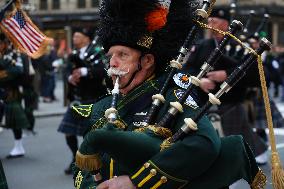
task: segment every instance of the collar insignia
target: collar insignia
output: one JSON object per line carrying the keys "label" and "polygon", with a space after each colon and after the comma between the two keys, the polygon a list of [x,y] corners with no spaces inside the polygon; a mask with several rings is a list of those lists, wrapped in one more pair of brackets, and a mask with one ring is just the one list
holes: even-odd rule
{"label": "collar insignia", "polygon": [[191,83],[191,78],[187,75],[182,73],[178,73],[174,75],[173,78],[173,79],[178,86],[184,89],[187,89],[188,87]]}

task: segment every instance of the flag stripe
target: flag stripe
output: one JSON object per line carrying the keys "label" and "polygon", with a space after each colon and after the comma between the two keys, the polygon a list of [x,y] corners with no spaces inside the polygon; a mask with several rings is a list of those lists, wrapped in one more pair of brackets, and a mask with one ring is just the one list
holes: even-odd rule
{"label": "flag stripe", "polygon": [[[22,30],[23,32],[22,33],[25,38],[26,36],[27,41],[26,42],[34,49],[32,50],[36,50],[39,46],[34,42],[33,41],[32,37],[30,35],[26,35],[25,30],[24,32],[24,27]],[[20,30],[21,29],[19,25],[16,20],[12,19],[11,20],[14,24],[17,28],[18,26],[18,30]]]}
{"label": "flag stripe", "polygon": [[9,24],[12,29],[17,33],[18,37],[20,37],[22,40],[26,45],[31,53],[35,52],[34,51],[34,48],[32,46],[29,42],[29,41],[23,34],[18,31],[19,28],[17,24],[16,26],[14,22],[13,23],[14,19],[10,19],[9,22],[6,23]]}
{"label": "flag stripe", "polygon": [[36,50],[39,46],[39,42],[37,41],[29,35],[25,29],[22,29],[24,35],[28,38],[35,48]]}
{"label": "flag stripe", "polygon": [[40,36],[36,34],[32,31],[31,30],[29,26],[29,23],[26,28],[25,26],[26,31],[32,36],[40,43],[44,40],[40,37]]}
{"label": "flag stripe", "polygon": [[33,31],[33,33],[43,39],[46,37],[43,36],[32,27],[31,27],[29,23],[27,23],[27,27],[32,31]]}
{"label": "flag stripe", "polygon": [[12,28],[8,25],[7,20],[5,20],[2,22],[3,24],[9,31],[10,32],[13,34],[18,41],[21,46],[25,49],[29,50],[29,49],[25,44],[22,39],[18,37],[18,34],[12,29],[14,28]]}
{"label": "flag stripe", "polygon": [[33,36],[34,39],[39,43],[41,43],[43,40],[36,35],[32,33],[32,31],[27,27],[25,27],[25,31],[31,36]]}

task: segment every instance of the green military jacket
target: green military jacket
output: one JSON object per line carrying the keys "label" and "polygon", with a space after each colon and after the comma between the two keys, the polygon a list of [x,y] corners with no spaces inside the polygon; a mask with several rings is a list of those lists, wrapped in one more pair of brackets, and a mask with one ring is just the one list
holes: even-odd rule
{"label": "green military jacket", "polygon": [[[241,167],[246,164],[248,168],[252,168],[250,162],[238,160],[236,164],[236,172],[233,174],[228,174],[233,172],[226,167],[220,173],[229,175],[222,181],[214,178],[219,178],[218,169],[222,168],[222,159],[233,159],[228,156],[227,150],[232,149],[232,144],[237,147],[244,150],[236,150],[235,155],[247,160],[247,154],[245,146],[240,137],[234,137],[228,140],[220,139],[206,116],[202,117],[197,126],[198,130],[190,133],[183,139],[177,142],[171,146],[161,151],[161,144],[165,138],[156,133],[152,128],[143,129],[143,122],[152,102],[151,95],[158,93],[159,85],[158,80],[151,80],[146,82],[126,95],[121,97],[118,103],[118,112],[120,124],[115,125],[109,124],[104,116],[105,110],[110,107],[111,101],[110,96],[93,105],[83,106],[73,108],[75,112],[83,117],[86,117],[85,124],[90,127],[89,132],[85,135],[84,140],[79,150],[80,154],[91,155],[95,153],[100,154],[103,163],[100,171],[104,180],[110,179],[115,175],[129,175],[132,181],[138,188],[153,189],[157,188],[166,189],[188,188],[190,189],[205,188],[216,189],[228,186],[243,176],[251,183],[254,176],[258,170],[257,166],[252,173]],[[184,124],[184,118],[190,118],[197,114],[199,109],[193,99],[188,98],[184,106],[183,113],[179,114],[169,127],[173,134]],[[74,167],[74,181],[75,187],[84,189],[95,188],[97,184],[89,171],[84,170]],[[169,102],[177,101],[180,95],[183,91],[177,86],[168,90],[165,96],[167,101],[161,109],[157,120],[161,119],[167,111],[169,106]],[[207,183],[200,186],[200,181]],[[207,174],[210,173],[212,180]]]}
{"label": "green military jacket", "polygon": [[17,82],[16,81],[23,72],[23,68],[20,66],[16,65],[16,61],[15,63],[10,60],[9,58],[5,58],[6,55],[3,56],[5,57],[0,58],[0,86],[3,87],[9,87],[10,85],[15,86]]}
{"label": "green military jacket", "polygon": [[4,90],[7,95],[4,100],[5,104],[5,128],[26,128],[30,127],[28,120],[21,104],[22,95],[18,87],[21,85],[21,80],[23,72],[23,66],[21,57],[14,53],[7,52],[4,56],[0,58],[0,87],[5,89]]}

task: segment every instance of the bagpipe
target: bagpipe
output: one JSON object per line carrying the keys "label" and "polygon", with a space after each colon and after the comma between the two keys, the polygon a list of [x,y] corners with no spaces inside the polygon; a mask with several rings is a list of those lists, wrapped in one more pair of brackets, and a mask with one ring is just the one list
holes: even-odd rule
{"label": "bagpipe", "polygon": [[[260,37],[260,35],[261,31],[265,28],[270,17],[268,13],[263,13],[262,19],[261,20],[255,30],[256,31],[250,31],[251,23],[252,25],[252,20],[257,16],[255,10],[250,10],[248,16],[244,25],[244,29],[242,31],[238,36],[241,41],[247,46],[250,46],[248,39],[251,37]],[[235,41],[232,41],[232,43],[227,45],[226,48],[226,55],[233,57],[236,59],[238,59],[242,57],[244,57],[249,53],[249,49],[245,48],[240,44]],[[234,1],[230,5],[230,12],[231,18],[236,17],[237,13],[236,9],[237,5]]]}
{"label": "bagpipe", "polygon": [[102,53],[103,49],[102,48],[98,43],[98,36],[95,36],[91,43],[88,46],[85,52],[84,53],[84,58],[82,59],[79,57],[80,53],[80,51],[75,49],[76,50],[73,50],[69,58],[70,62],[71,62],[75,65],[72,65],[76,68],[83,67],[91,68],[94,64],[96,64],[100,61],[104,61],[103,58]]}
{"label": "bagpipe", "polygon": [[[102,78],[102,85],[106,85],[106,88],[112,87],[112,83],[109,80],[107,76],[106,68],[105,64],[107,61],[107,59],[104,54],[102,46],[99,44],[99,40],[97,35],[96,35],[88,46],[85,52],[84,51],[83,59],[80,58],[80,51],[75,49],[76,50],[73,50],[69,57],[69,61],[71,62],[72,66],[73,67],[68,69],[72,70],[78,68],[85,67],[90,74],[90,78],[97,77],[99,77],[97,75],[96,68],[100,67],[98,68],[103,72],[99,72]],[[75,105],[80,105],[82,100],[85,100],[81,98],[81,93],[77,86],[72,86],[74,85],[69,84],[69,95],[71,100],[70,107],[71,107]]]}
{"label": "bagpipe", "polygon": [[[157,122],[156,118],[162,103],[166,100],[163,95],[166,93],[170,80],[177,70],[182,68],[182,64],[184,64],[188,55],[188,50],[193,39],[199,28],[199,25],[204,26],[201,21],[207,18],[212,8],[211,1],[205,0],[202,9],[198,9],[196,23],[192,28],[179,52],[180,53],[177,59],[170,62],[172,67],[166,80],[159,93],[152,97],[153,101],[150,110],[148,113],[145,125],[139,132],[125,131],[123,127],[118,126],[116,118],[118,117],[116,107],[118,95],[117,90],[120,87],[116,84],[113,94],[113,98],[111,107],[111,111],[107,110],[105,115],[108,120],[107,124],[101,128],[95,129],[86,134],[84,140],[76,154],[76,164],[80,169],[90,171],[94,176],[95,181],[100,182],[102,179],[100,172],[102,165],[100,154],[105,152],[116,161],[120,163],[125,167],[134,170],[136,169],[156,154],[171,147],[172,145],[181,140],[189,134],[198,130],[198,122],[207,112],[212,105],[221,105],[220,97],[225,93],[229,92],[232,87],[244,76],[251,65],[257,62],[261,64],[260,56],[265,51],[270,51],[272,44],[265,38],[261,39],[260,47],[255,51],[249,47],[249,54],[245,59],[242,64],[235,68],[231,75],[225,80],[216,94],[208,93],[209,98],[205,105],[200,108],[194,117],[184,119],[184,124],[174,134],[170,134],[173,128],[170,128],[171,122],[175,119],[177,115],[183,112],[183,105],[194,86],[199,86],[201,78],[208,72],[214,69],[214,67],[225,48],[229,40],[233,38],[243,45],[234,35],[243,28],[241,22],[234,20],[231,24],[228,32],[218,31],[225,35],[222,42],[216,47],[206,62],[202,65],[200,73],[196,76],[191,76],[191,83],[177,102],[170,102],[170,107],[165,115],[163,115],[161,120]],[[129,154],[134,151],[138,154],[134,156]],[[120,132],[113,132],[116,128]],[[278,161],[278,167],[281,169],[280,163]],[[135,150],[139,145],[139,151]],[[128,153],[120,153],[123,151]]]}

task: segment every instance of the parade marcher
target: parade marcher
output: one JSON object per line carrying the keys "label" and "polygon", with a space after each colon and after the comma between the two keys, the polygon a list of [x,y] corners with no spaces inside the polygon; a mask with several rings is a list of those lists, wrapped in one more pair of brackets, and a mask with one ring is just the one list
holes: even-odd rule
{"label": "parade marcher", "polygon": [[3,33],[0,37],[0,51],[1,55],[0,64],[0,81],[1,87],[3,87],[7,94],[6,98],[4,99],[5,105],[5,123],[4,127],[12,129],[14,134],[15,142],[14,148],[11,151],[7,158],[11,158],[20,157],[24,156],[25,152],[22,142],[22,129],[30,127],[29,123],[21,103],[22,95],[19,89],[21,81],[21,77],[23,73],[23,61],[16,51],[12,49],[8,40]]}
{"label": "parade marcher", "polygon": [[45,54],[38,59],[37,60],[40,73],[41,83],[40,81],[41,87],[40,85],[41,91],[41,95],[43,98],[43,102],[48,103],[52,102],[53,96],[55,94],[53,94],[55,83],[55,73],[53,65],[52,66],[53,61],[57,59],[57,54],[55,50],[52,46],[53,45],[49,45],[48,48],[48,49]]}
{"label": "parade marcher", "polygon": [[[266,151],[267,147],[265,143],[252,129],[252,123],[250,119],[250,113],[249,108],[246,102],[246,88],[260,85],[257,68],[255,63],[249,70],[247,75],[238,83],[232,89],[229,93],[221,97],[223,103],[215,110],[213,112],[218,114],[221,118],[222,133],[226,136],[239,134],[242,135],[252,148],[256,156],[263,154]],[[204,92],[200,92],[201,103],[207,101],[207,93],[210,92],[219,90],[219,85],[226,80],[235,67],[242,63],[225,55],[222,55],[217,64],[214,70],[207,73],[206,77],[202,78],[200,87]],[[221,41],[223,36],[221,34],[209,31],[209,39],[204,40],[197,46],[192,54],[189,58],[189,65],[183,69],[189,72],[197,71],[208,58],[210,54],[217,46]],[[225,10],[219,9],[213,9],[212,13],[208,19],[208,25],[226,32],[229,24],[228,21],[229,17]]]}
{"label": "parade marcher", "polygon": [[[67,76],[69,84],[68,89],[68,99],[70,102],[70,107],[75,104],[87,104],[96,102],[97,99],[107,93],[105,84],[104,83],[104,79],[106,75],[102,61],[100,53],[95,47],[90,49],[88,48],[93,37],[94,31],[86,28],[82,28],[75,31],[73,35],[73,41],[74,49],[73,53],[69,56],[69,60],[67,68],[69,71],[69,73],[67,69]],[[65,171],[66,174],[71,174],[71,165],[74,160],[75,155],[78,148],[77,136],[82,136],[85,130],[80,121],[73,117],[69,107],[58,129],[58,131],[65,134],[66,140],[68,146],[72,152],[73,156],[73,160]],[[87,49],[90,55],[96,55],[96,56],[93,62],[87,62],[84,55]]]}
{"label": "parade marcher", "polygon": [[1,159],[0,161],[0,188],[3,189],[8,189],[7,181],[6,178],[2,164]]}
{"label": "parade marcher", "polygon": [[28,136],[31,135],[35,135],[36,133],[34,130],[35,122],[35,118],[33,113],[34,111],[37,107],[37,102],[38,96],[35,90],[34,85],[35,71],[32,64],[31,59],[31,58],[25,55],[21,55],[23,58],[23,69],[24,73],[22,78],[22,82],[21,84],[23,87],[23,91],[24,109],[25,113],[30,125],[29,129],[28,127],[25,134]]}
{"label": "parade marcher", "polygon": [[[75,188],[120,189],[148,188],[157,189],[173,189],[177,188],[198,189],[218,189],[225,188],[242,177],[250,183],[252,188],[257,188],[255,184],[259,185],[259,180],[254,180],[257,172],[261,175],[250,150],[242,140],[242,136],[234,136],[220,139],[207,117],[202,117],[198,123],[196,132],[191,133],[167,148],[160,149],[161,142],[170,135],[179,129],[184,123],[184,118],[196,115],[199,109],[196,105],[195,100],[187,100],[183,108],[183,113],[179,114],[166,128],[151,125],[144,127],[143,123],[152,101],[151,96],[157,93],[165,79],[165,70],[167,63],[178,55],[178,50],[190,29],[192,25],[191,18],[193,11],[188,4],[188,0],[171,1],[139,0],[135,1],[129,0],[103,0],[100,11],[101,23],[99,33],[105,50],[110,58],[110,67],[108,71],[116,85],[113,91],[114,99],[110,96],[105,98],[94,104],[73,107],[74,111],[83,118],[86,125],[89,129],[88,133],[84,136],[84,140],[77,153],[74,180]],[[168,88],[165,95],[166,99],[165,104],[161,109],[157,120],[161,119],[166,112],[170,101],[177,101],[179,97],[178,92],[183,90],[175,84]],[[116,104],[117,87],[120,93],[115,111],[109,112],[109,108]]]}

